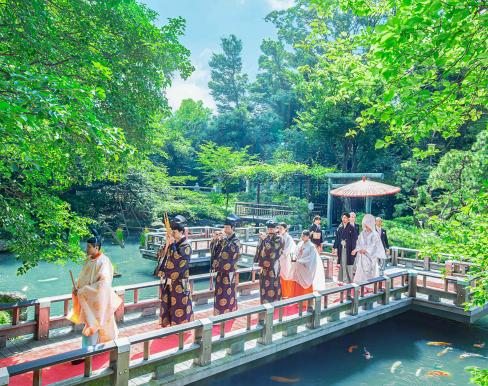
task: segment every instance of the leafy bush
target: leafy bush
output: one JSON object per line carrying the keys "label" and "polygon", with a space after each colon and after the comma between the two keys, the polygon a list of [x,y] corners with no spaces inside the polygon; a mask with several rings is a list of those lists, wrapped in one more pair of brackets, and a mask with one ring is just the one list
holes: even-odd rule
{"label": "leafy bush", "polygon": [[0,311],[0,325],[5,324],[9,324],[11,323],[11,319],[9,313],[5,311]]}
{"label": "leafy bush", "polygon": [[[166,211],[169,215],[181,214],[186,217],[189,221],[204,220],[223,220],[229,211],[225,210],[225,195],[216,193],[208,194],[182,189],[170,197],[170,200],[165,200],[157,203],[154,210],[154,214],[156,218],[161,219]],[[234,202],[232,194],[228,202]]]}
{"label": "leafy bush", "polygon": [[481,369],[477,367],[470,367],[466,369],[471,373],[472,377],[470,380],[471,382],[476,384],[479,385],[488,385],[488,370],[484,369]]}

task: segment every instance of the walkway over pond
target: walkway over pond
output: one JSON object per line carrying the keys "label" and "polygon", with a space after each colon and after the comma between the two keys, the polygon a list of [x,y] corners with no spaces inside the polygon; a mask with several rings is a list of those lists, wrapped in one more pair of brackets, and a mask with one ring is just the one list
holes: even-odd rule
{"label": "walkway over pond", "polygon": [[[418,251],[393,247],[393,264],[382,276],[364,283],[339,286],[330,279],[326,290],[295,298],[264,305],[259,304],[257,277],[260,271],[255,268],[243,268],[238,271],[238,297],[240,308],[237,312],[212,317],[212,290],[206,289],[193,292],[196,320],[190,323],[163,329],[159,328],[156,314],[158,281],[116,288],[124,302],[116,313],[121,331],[120,338],[113,342],[97,346],[91,352],[80,348],[80,336],[65,317],[70,306],[70,295],[39,299],[12,305],[0,305],[0,309],[13,311],[13,325],[0,328],[0,337],[19,337],[0,350],[0,385],[38,385],[57,382],[61,385],[90,384],[136,385],[145,383],[154,376],[156,384],[181,385],[211,376],[280,351],[298,347],[307,342],[316,343],[336,337],[406,311],[415,310],[471,324],[488,313],[488,307],[465,310],[462,306],[469,297],[468,286],[464,271],[470,264],[460,261],[449,262],[449,267],[456,266],[459,273],[444,277],[439,271],[444,265],[436,261],[418,260]],[[336,274],[330,253],[325,251],[322,256],[325,268],[331,279]],[[35,308],[35,320],[20,322],[19,316],[22,308]],[[139,301],[139,292],[145,289],[153,291],[153,298]],[[63,304],[63,315],[51,316],[51,309],[57,303]],[[192,276],[191,281],[209,280],[210,274]],[[69,361],[85,357],[84,365],[71,366]],[[252,254],[253,245],[248,245],[247,253]]]}

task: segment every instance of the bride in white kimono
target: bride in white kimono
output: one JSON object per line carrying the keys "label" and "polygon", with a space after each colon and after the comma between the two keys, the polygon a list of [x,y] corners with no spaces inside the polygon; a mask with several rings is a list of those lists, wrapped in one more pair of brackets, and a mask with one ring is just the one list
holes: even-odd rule
{"label": "bride in white kimono", "polygon": [[385,259],[386,257],[384,248],[380,236],[376,230],[375,223],[375,218],[370,214],[366,214],[362,221],[362,231],[360,234],[356,244],[356,248],[352,253],[357,255],[355,261],[356,269],[354,279],[354,283],[360,283],[379,276],[379,267],[378,263],[379,259]]}

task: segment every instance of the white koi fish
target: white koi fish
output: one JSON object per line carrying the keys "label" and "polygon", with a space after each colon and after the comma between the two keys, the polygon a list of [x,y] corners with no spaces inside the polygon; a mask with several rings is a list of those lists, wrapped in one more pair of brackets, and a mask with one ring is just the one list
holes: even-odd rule
{"label": "white koi fish", "polygon": [[365,347],[363,348],[364,352],[364,356],[366,360],[372,359],[373,357],[370,352],[367,351]]}
{"label": "white koi fish", "polygon": [[476,358],[481,358],[488,359],[487,357],[480,354],[472,353],[466,353],[468,352],[461,354],[459,357],[459,359]]}
{"label": "white koi fish", "polygon": [[449,351],[453,349],[451,347],[447,347],[445,348],[441,351],[438,354],[437,352],[437,356],[443,356],[449,352]]}
{"label": "white koi fish", "polygon": [[398,361],[394,362],[390,369],[390,371],[393,375],[397,369],[401,366],[402,362],[401,361]]}
{"label": "white koi fish", "polygon": [[421,366],[418,370],[417,368],[416,374],[415,372],[416,377],[419,377],[423,369]]}

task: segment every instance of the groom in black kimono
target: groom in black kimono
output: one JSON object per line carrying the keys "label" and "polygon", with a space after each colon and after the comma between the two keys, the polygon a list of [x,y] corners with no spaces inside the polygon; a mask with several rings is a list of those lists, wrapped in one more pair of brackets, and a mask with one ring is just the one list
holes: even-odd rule
{"label": "groom in black kimono", "polygon": [[[340,266],[338,278],[338,281],[346,283],[351,283],[354,277],[353,268],[355,257],[352,252],[356,247],[356,243],[358,236],[356,229],[349,222],[350,217],[349,213],[343,213],[342,222],[336,230],[333,248],[333,253],[338,256],[338,263]],[[343,254],[343,249],[345,249],[346,254]]]}

